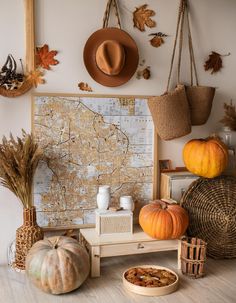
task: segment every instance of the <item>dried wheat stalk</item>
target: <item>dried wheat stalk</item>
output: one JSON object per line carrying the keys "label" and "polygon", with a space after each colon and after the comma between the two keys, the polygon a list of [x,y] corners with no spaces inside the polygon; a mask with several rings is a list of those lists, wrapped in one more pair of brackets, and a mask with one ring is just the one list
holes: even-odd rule
{"label": "dried wheat stalk", "polygon": [[38,164],[40,159],[42,159],[43,153],[34,139],[33,134],[28,134],[22,129],[22,138],[17,137],[17,139],[12,138],[14,137],[10,133],[10,138],[8,141],[5,136],[4,136],[0,145],[0,184],[7,188],[11,191],[19,198],[22,203],[24,208],[30,208],[32,205],[32,194],[33,178]]}

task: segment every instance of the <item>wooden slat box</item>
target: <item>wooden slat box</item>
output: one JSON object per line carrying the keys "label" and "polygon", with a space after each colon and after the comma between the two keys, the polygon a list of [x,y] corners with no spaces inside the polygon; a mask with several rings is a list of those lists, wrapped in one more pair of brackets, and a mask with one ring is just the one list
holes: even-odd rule
{"label": "wooden slat box", "polygon": [[96,219],[96,231],[98,235],[109,234],[132,234],[133,232],[133,212],[128,210],[113,211],[109,210],[97,210],[95,211]]}

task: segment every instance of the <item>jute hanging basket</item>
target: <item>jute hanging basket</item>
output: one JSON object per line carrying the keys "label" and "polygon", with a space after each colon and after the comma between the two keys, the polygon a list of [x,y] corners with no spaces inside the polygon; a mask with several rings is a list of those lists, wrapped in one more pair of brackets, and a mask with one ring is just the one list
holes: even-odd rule
{"label": "jute hanging basket", "polygon": [[[192,37],[189,18],[189,5],[187,5],[187,0],[185,0],[185,10],[187,18],[188,41],[189,49],[190,61],[190,65],[191,85],[186,86],[186,91],[187,97],[189,104],[190,109],[191,125],[202,125],[206,123],[210,115],[210,114],[215,93],[215,88],[213,87],[203,86],[199,85],[196,65],[193,47]],[[196,85],[193,85],[193,80],[194,76],[195,78]]]}
{"label": "jute hanging basket", "polygon": [[163,140],[170,140],[186,135],[191,132],[191,128],[189,111],[188,102],[186,96],[185,89],[184,85],[178,85],[175,90],[161,96],[154,97],[149,99],[148,102],[149,109],[152,115],[153,121],[159,135]]}
{"label": "jute hanging basket", "polygon": [[213,179],[200,178],[193,183],[183,196],[181,204],[188,211],[190,220],[188,231],[187,230],[189,236],[200,238],[207,242],[207,255],[216,258],[236,258],[236,178],[228,176],[221,176]]}
{"label": "jute hanging basket", "polygon": [[17,229],[16,234],[16,245],[15,266],[16,268],[24,270],[25,268],[25,260],[28,253],[33,244],[38,241],[43,239],[43,233],[42,228],[37,225],[36,218],[36,212],[35,207],[30,207],[32,208],[27,208],[23,210],[23,225],[19,228]]}
{"label": "jute hanging basket", "polygon": [[206,123],[210,115],[213,101],[215,93],[215,88],[211,87],[203,86],[186,86],[186,90],[187,98],[189,103],[191,120],[191,124],[194,125],[202,125]]}
{"label": "jute hanging basket", "polygon": [[[189,107],[184,85],[180,84],[180,67],[181,63],[182,43],[182,35],[184,15],[185,6],[184,4],[184,0],[180,0],[180,4],[178,18],[177,22],[176,33],[169,74],[168,78],[167,85],[166,93],[160,96],[149,98],[148,103],[149,109],[151,113],[155,127],[159,136],[164,140],[170,140],[184,136],[191,132],[191,127],[190,114]],[[177,82],[177,87],[172,91],[169,90],[170,86],[170,81],[172,73],[174,60],[175,56],[176,48],[178,37],[179,39],[179,50]]]}

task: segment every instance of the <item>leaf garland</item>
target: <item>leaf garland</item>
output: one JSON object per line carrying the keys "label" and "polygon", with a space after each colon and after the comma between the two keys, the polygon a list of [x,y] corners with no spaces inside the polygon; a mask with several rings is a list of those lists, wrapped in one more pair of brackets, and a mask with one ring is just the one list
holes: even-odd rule
{"label": "leaf garland", "polygon": [[55,50],[53,50],[49,51],[49,46],[46,44],[45,44],[41,47],[36,47],[36,64],[37,68],[39,66],[43,68],[48,70],[51,68],[50,65],[56,65],[60,62],[57,60],[53,58],[59,53]]}
{"label": "leaf garland", "polygon": [[156,22],[150,18],[155,15],[155,12],[153,10],[149,9],[147,9],[148,4],[145,4],[137,8],[136,9],[133,13],[133,21],[134,27],[138,28],[141,32],[145,31],[145,26],[151,28],[155,27],[156,26]]}

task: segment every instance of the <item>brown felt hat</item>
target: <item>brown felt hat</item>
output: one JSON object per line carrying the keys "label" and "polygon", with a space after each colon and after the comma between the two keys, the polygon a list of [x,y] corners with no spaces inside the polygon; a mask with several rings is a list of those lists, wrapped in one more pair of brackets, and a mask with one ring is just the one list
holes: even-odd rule
{"label": "brown felt hat", "polygon": [[84,63],[91,77],[97,82],[105,86],[112,87],[120,86],[128,81],[133,75],[137,69],[139,58],[138,49],[136,44],[129,34],[122,30],[117,28],[103,28],[93,33],[86,42],[84,49]]}

